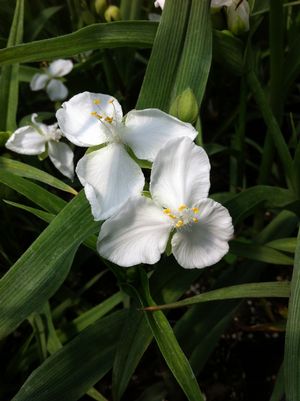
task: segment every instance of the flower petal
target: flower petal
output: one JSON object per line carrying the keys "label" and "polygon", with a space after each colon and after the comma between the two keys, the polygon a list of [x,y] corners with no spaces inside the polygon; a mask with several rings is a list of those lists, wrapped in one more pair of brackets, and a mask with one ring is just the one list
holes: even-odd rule
{"label": "flower petal", "polygon": [[195,205],[199,210],[199,221],[188,226],[184,226],[175,233],[172,239],[172,251],[178,263],[183,267],[188,269],[193,268],[201,268],[215,264],[229,251],[228,241],[233,237],[233,231],[232,220],[227,209],[220,204],[210,199],[206,199],[199,202]]}
{"label": "flower petal", "polygon": [[74,155],[72,150],[69,145],[62,142],[50,141],[48,143],[48,153],[51,160],[55,167],[64,175],[72,180],[73,180],[74,176],[74,165],[73,161]]}
{"label": "flower petal", "polygon": [[55,79],[51,79],[46,87],[46,91],[51,101],[64,100],[68,95],[68,90],[66,86],[59,80]]}
{"label": "flower petal", "polygon": [[110,218],[102,225],[98,241],[98,251],[100,255],[114,263],[126,267],[136,265],[141,263],[154,264],[159,260],[166,247],[171,227],[170,219],[163,214],[162,208],[158,207],[152,200],[143,196],[130,199],[127,203],[117,214]]}
{"label": "flower petal", "polygon": [[182,137],[190,137],[192,140],[196,138],[197,132],[191,124],[183,122],[172,116],[165,113],[158,109],[146,109],[144,110],[133,110],[127,114],[125,123],[124,138],[124,142],[130,146],[138,158],[153,161],[160,149],[171,139]]}
{"label": "flower petal", "polygon": [[208,157],[204,149],[194,144],[190,138],[178,138],[167,143],[165,147],[161,149],[153,163],[151,176],[150,191],[154,200],[166,208],[177,209],[180,205],[184,204],[190,207],[195,203],[200,200],[207,197],[210,185],[209,177],[210,165]]}
{"label": "flower petal", "polygon": [[103,220],[115,213],[126,203],[129,197],[139,195],[143,189],[144,183],[144,177],[142,172],[138,165],[131,159],[121,144],[111,144],[99,150],[86,154],[77,164],[76,172],[85,190],[85,194],[91,205],[93,215],[96,220]]}
{"label": "flower petal", "polygon": [[44,152],[45,148],[46,138],[37,131],[37,130],[30,126],[25,126],[18,129],[13,133],[5,144],[6,148],[18,153],[28,155],[38,155]]}
{"label": "flower petal", "polygon": [[[122,110],[120,105],[117,100],[110,96],[106,95],[87,92],[83,92],[74,96],[68,101],[63,103],[62,107],[57,111],[56,116],[60,127],[65,136],[73,143],[79,146],[93,146],[105,143],[111,136],[111,131],[115,125],[121,122],[122,118]],[[113,117],[113,123],[105,122],[105,116]],[[101,121],[95,116],[90,113],[97,113],[104,117]]]}
{"label": "flower petal", "polygon": [[66,75],[71,72],[71,71],[73,68],[73,62],[70,60],[69,60],[60,59],[56,60],[51,63],[50,64],[48,68],[48,73],[53,77],[61,77]]}
{"label": "flower petal", "polygon": [[231,6],[233,2],[233,0],[211,0],[211,7],[213,8],[227,6]]}
{"label": "flower petal", "polygon": [[165,0],[157,0],[154,2],[154,6],[156,7],[160,7],[162,9],[164,8]]}
{"label": "flower petal", "polygon": [[30,83],[30,87],[32,91],[37,91],[45,88],[47,83],[49,80],[50,79],[48,75],[46,74],[42,74],[38,73],[33,76]]}

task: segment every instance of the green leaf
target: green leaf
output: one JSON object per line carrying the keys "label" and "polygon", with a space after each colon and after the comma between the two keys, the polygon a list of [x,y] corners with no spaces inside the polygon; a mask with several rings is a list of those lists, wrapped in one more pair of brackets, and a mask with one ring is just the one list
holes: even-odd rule
{"label": "green leaf", "polygon": [[73,401],[77,400],[82,396],[98,381],[108,372],[111,367],[116,343],[120,334],[120,330],[123,324],[125,315],[124,311],[120,311],[98,321],[86,329],[79,335],[49,358],[29,376],[25,383],[12,401],[51,401],[56,400]]}
{"label": "green leaf", "polygon": [[92,218],[90,211],[90,206],[86,200],[83,192],[81,192],[63,209],[0,281],[0,302],[1,306],[0,329],[0,338],[4,337],[14,330],[26,317],[49,299],[61,285],[69,271],[74,255],[79,245],[90,235],[96,232],[99,225]]}
{"label": "green leaf", "polygon": [[[247,189],[241,192],[230,199],[224,202],[224,206],[228,208],[235,224],[239,223],[248,216],[252,214],[260,206],[271,208],[283,208],[297,200],[295,196],[291,191],[284,189],[276,187],[266,186],[256,186]],[[214,200],[218,200],[217,196],[213,196]]]}
{"label": "green leaf", "polygon": [[137,104],[137,109],[142,109],[151,107],[155,107],[165,111],[169,110],[172,92],[180,58],[183,50],[186,28],[191,0],[174,0],[166,2],[157,31],[151,54]]}
{"label": "green leaf", "polygon": [[284,373],[283,366],[282,364],[277,374],[275,385],[271,396],[270,401],[280,401],[283,399],[285,391],[284,390]]}
{"label": "green leaf", "polygon": [[30,32],[29,39],[30,42],[34,40],[39,34],[42,30],[50,18],[54,16],[57,12],[61,10],[63,6],[59,5],[61,6],[54,6],[42,9],[42,10],[39,16],[34,20],[32,22],[29,28],[30,28]]}
{"label": "green leaf", "polygon": [[[195,376],[186,357],[180,347],[172,329],[165,315],[160,310],[155,312],[146,314],[146,318],[159,348],[166,362],[174,376],[186,395],[189,401],[204,401],[204,398],[200,390]],[[147,305],[155,305],[155,304],[150,294],[148,280],[146,273],[141,271],[142,288],[141,301],[144,307]]]}
{"label": "green leaf", "polygon": [[214,30],[213,39],[213,57],[216,61],[229,70],[235,75],[241,75],[243,71],[244,64],[243,57],[243,45],[242,41],[238,38],[232,35],[222,31]]}
{"label": "green leaf", "polygon": [[[210,11],[210,0],[192,0],[185,36],[184,46],[180,53],[180,61],[176,68],[176,78],[174,85],[172,96],[173,99],[187,88],[191,88],[197,99],[199,107],[200,107],[205,91],[211,64],[212,54],[212,33]],[[174,31],[175,27],[171,30]]]}
{"label": "green leaf", "polygon": [[0,170],[0,182],[5,185],[15,190],[50,213],[58,213],[66,204],[66,202],[57,196],[46,190],[38,185],[23,178],[15,175],[7,171]]}
{"label": "green leaf", "polygon": [[17,62],[39,61],[48,60],[61,57],[66,58],[85,51],[104,48],[127,47],[135,47],[140,48],[151,47],[156,33],[157,24],[149,21],[119,21],[121,22],[102,23],[90,25],[72,33],[54,38],[47,39],[33,42],[6,49],[0,50],[0,65],[16,63]]}
{"label": "green leaf", "polygon": [[[3,67],[1,72],[0,91],[0,130],[9,130],[13,131],[16,127],[16,118],[18,103],[19,79],[18,77],[19,69],[18,63],[14,65]],[[15,11],[7,44],[8,49],[18,44],[22,41],[23,33],[24,5],[24,0],[17,0],[15,10]]]}
{"label": "green leaf", "polygon": [[289,297],[290,293],[290,282],[264,282],[260,283],[243,284],[219,289],[200,294],[178,302],[162,305],[151,306],[143,309],[149,311],[153,311],[167,309],[172,309],[191,305],[203,302],[223,300],[228,299],[251,298],[279,297]]}
{"label": "green leaf", "polygon": [[300,230],[299,228],[295,257],[294,268],[291,283],[291,294],[288,309],[288,315],[285,340],[284,371],[286,397],[287,401],[292,401],[300,399],[300,383],[299,379],[300,375],[300,322],[299,318],[300,310]]}
{"label": "green leaf", "polygon": [[[137,309],[134,303],[130,309],[121,335],[122,341],[118,344],[113,370],[113,392],[115,400],[119,400],[124,392],[129,382],[132,375],[144,353],[150,344],[153,337],[143,314]],[[173,262],[171,257],[166,260],[162,260],[158,265],[155,271],[150,278],[150,283],[153,296],[163,302],[170,302],[179,298],[190,286],[194,280],[200,276],[201,271],[196,269],[188,271],[181,268]]]}
{"label": "green leaf", "polygon": [[290,257],[274,249],[271,249],[266,246],[259,245],[257,244],[253,244],[235,240],[230,242],[230,252],[237,256],[244,257],[253,260],[255,260],[267,263],[283,265],[293,265],[293,258]]}
{"label": "green leaf", "polygon": [[76,196],[77,191],[62,181],[43,171],[24,163],[14,160],[0,156],[0,171],[2,170],[7,171],[15,175],[28,178],[42,182],[47,184],[53,187],[70,193]]}
{"label": "green leaf", "polygon": [[283,239],[279,239],[266,243],[265,245],[271,248],[272,248],[286,252],[295,253],[296,248],[297,244],[297,238],[281,238]]}

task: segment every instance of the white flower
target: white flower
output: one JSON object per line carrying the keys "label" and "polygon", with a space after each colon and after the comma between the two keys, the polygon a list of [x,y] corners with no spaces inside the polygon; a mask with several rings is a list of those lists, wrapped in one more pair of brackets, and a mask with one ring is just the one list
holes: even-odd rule
{"label": "white flower", "polygon": [[162,9],[164,8],[165,0],[157,0],[154,2],[154,6],[156,7],[160,7]]}
{"label": "white flower", "polygon": [[64,175],[72,180],[74,175],[73,154],[72,149],[66,144],[59,141],[62,135],[57,123],[49,126],[45,124],[36,122],[37,114],[32,114],[31,121],[32,119],[32,125],[25,126],[18,129],[12,134],[6,143],[5,147],[17,153],[28,155],[40,155],[47,151],[50,158],[55,167]]}
{"label": "white flower", "polygon": [[70,141],[79,146],[86,146],[107,145],[98,150],[88,153],[78,162],[76,172],[84,188],[86,196],[90,203],[95,220],[104,220],[117,211],[132,196],[140,194],[144,185],[144,177],[142,171],[136,162],[128,155],[126,147],[130,147],[138,158],[153,161],[160,148],[171,138],[186,136],[195,139],[197,132],[190,124],[184,123],[173,117],[157,109],[135,110],[130,111],[123,120],[122,108],[116,99],[108,95],[85,92],[75,96],[68,101],[63,103],[62,108],[57,111],[56,116],[61,130]]}
{"label": "white flower", "polygon": [[173,233],[171,243],[174,256],[179,264],[185,268],[201,268],[215,264],[228,252],[228,242],[233,234],[232,221],[227,209],[218,203],[207,197],[210,185],[209,178],[210,164],[205,151],[200,147],[195,145],[189,137],[172,139],[159,152],[153,163],[150,186],[151,199],[142,196],[133,198],[115,215],[108,219],[102,226],[97,245],[100,255],[121,266],[127,267],[142,263],[153,264],[157,262],[166,248],[170,233]]}
{"label": "white flower", "polygon": [[58,60],[53,61],[45,71],[44,73],[38,73],[34,75],[30,83],[30,87],[32,91],[37,91],[45,88],[47,93],[51,101],[64,100],[68,94],[68,90],[66,86],[61,82],[60,78],[68,74],[73,69],[73,64],[71,60],[58,59]]}
{"label": "white flower", "polygon": [[232,0],[232,4],[226,8],[227,18],[228,29],[235,35],[239,35],[249,30],[249,22],[250,8],[249,4],[247,0]]}
{"label": "white flower", "polygon": [[224,6],[228,6],[232,5],[233,1],[234,0],[211,0],[211,8],[220,8]]}

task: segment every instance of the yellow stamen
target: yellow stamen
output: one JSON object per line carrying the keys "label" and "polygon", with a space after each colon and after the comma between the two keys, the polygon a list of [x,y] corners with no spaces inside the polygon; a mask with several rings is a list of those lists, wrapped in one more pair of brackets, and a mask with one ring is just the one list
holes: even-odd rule
{"label": "yellow stamen", "polygon": [[110,104],[112,104],[114,101],[114,99],[112,99],[107,102]]}
{"label": "yellow stamen", "polygon": [[193,220],[193,222],[197,223],[199,220],[198,219],[194,217],[192,220]]}
{"label": "yellow stamen", "polygon": [[90,113],[92,116],[97,117],[97,112],[94,111]]}
{"label": "yellow stamen", "polygon": [[188,207],[184,204],[183,204],[179,206],[178,210],[181,211],[182,211]]}
{"label": "yellow stamen", "polygon": [[184,224],[185,223],[181,220],[178,220],[178,221],[175,226],[177,227],[175,228],[179,228],[183,226]]}
{"label": "yellow stamen", "polygon": [[199,208],[196,207],[192,208],[192,209],[195,214],[198,213],[199,213]]}
{"label": "yellow stamen", "polygon": [[105,121],[111,124],[113,120],[113,118],[111,117],[107,117],[106,116]]}
{"label": "yellow stamen", "polygon": [[92,102],[96,105],[98,105],[102,102],[98,99],[96,99]]}
{"label": "yellow stamen", "polygon": [[168,213],[168,216],[173,219],[176,219],[176,216],[174,214]]}
{"label": "yellow stamen", "polygon": [[167,208],[162,211],[166,214],[170,214],[171,211],[170,208]]}

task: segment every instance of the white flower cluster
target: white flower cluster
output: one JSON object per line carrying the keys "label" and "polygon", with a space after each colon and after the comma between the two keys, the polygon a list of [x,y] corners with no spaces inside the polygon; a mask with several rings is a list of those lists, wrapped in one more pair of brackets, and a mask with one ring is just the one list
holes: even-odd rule
{"label": "white flower cluster", "polygon": [[[73,154],[68,145],[58,142],[62,134],[76,146],[92,147],[77,164],[76,173],[83,186],[95,220],[106,220],[102,225],[97,246],[100,255],[121,266],[132,266],[142,263],[155,264],[166,249],[170,236],[173,255],[183,268],[201,268],[215,264],[228,252],[228,242],[233,234],[232,221],[227,209],[218,203],[208,198],[210,163],[204,149],[194,144],[197,132],[191,124],[183,122],[157,109],[133,110],[123,117],[122,108],[116,99],[108,95],[85,92],[76,95],[62,105],[56,114],[58,125],[47,126],[37,122],[33,116],[31,126],[19,128],[6,143],[7,148],[23,154],[41,154],[48,148],[49,156],[54,164],[62,173],[71,178],[73,171]],[[138,158],[152,162],[150,185],[151,198],[142,195],[145,179],[142,170],[133,158],[133,154]]]}

